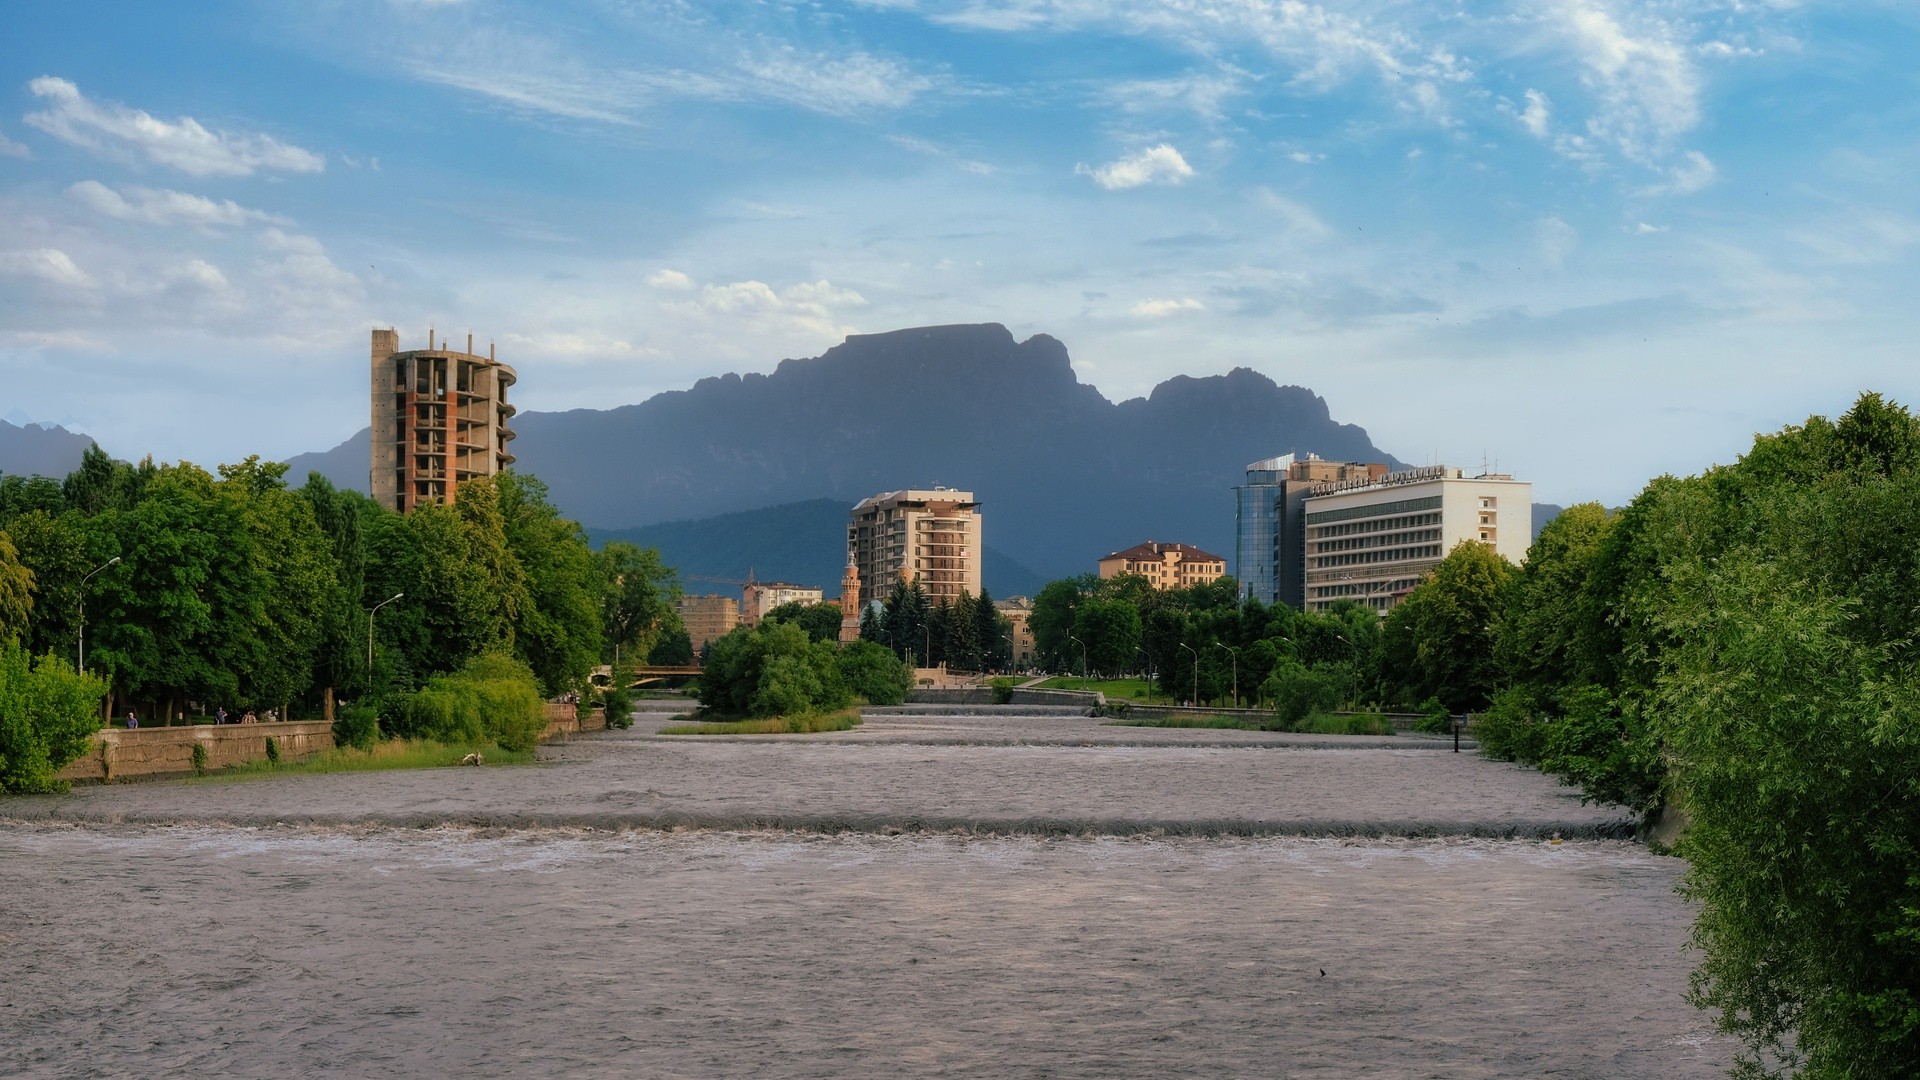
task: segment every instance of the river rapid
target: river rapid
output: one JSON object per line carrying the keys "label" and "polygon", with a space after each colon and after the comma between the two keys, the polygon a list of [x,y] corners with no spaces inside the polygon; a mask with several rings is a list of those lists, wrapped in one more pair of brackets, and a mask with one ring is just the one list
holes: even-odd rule
{"label": "river rapid", "polygon": [[[469,789],[541,776],[585,801],[607,784],[593,766],[634,739],[576,741],[538,768],[437,772],[300,778],[310,800],[366,799],[364,822],[264,824],[219,820],[221,806],[268,799],[280,781],[93,789],[0,824],[0,1076],[827,1076],[1707,1077],[1724,1075],[1732,1050],[1684,1000],[1689,912],[1673,892],[1682,864],[1623,840],[1196,835],[679,827],[397,826],[382,812],[437,799],[451,772]],[[192,823],[116,822],[114,808],[158,806]],[[1320,767],[1334,771],[1365,756],[1339,750]],[[1463,756],[1432,754],[1435,769],[1464,770]],[[1319,753],[1247,748],[1245,755]]]}

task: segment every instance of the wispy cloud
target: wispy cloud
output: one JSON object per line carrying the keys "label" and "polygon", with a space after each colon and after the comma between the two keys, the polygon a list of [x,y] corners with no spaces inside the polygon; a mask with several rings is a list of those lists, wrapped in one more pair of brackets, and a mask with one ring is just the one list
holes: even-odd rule
{"label": "wispy cloud", "polygon": [[79,267],[67,253],[59,249],[43,248],[26,250],[0,251],[0,275],[26,279],[68,288],[83,289],[93,286],[93,278]]}
{"label": "wispy cloud", "polygon": [[895,134],[887,136],[889,141],[903,149],[948,161],[964,171],[978,175],[990,175],[997,171],[993,165],[968,158],[937,144],[915,137]]}
{"label": "wispy cloud", "polygon": [[67,188],[67,195],[90,209],[107,217],[149,225],[166,226],[186,225],[209,229],[273,222],[285,223],[285,219],[260,211],[245,208],[230,200],[215,200],[178,191],[131,186],[119,192],[96,180],[84,180]]}
{"label": "wispy cloud", "polygon": [[1108,190],[1121,190],[1153,184],[1178,184],[1194,176],[1195,172],[1178,150],[1169,144],[1162,143],[1096,168],[1080,165],[1076,173],[1089,176],[1101,187]]}
{"label": "wispy cloud", "polygon": [[26,114],[25,122],[54,137],[114,160],[147,160],[197,176],[249,176],[259,171],[318,172],[324,168],[324,159],[318,154],[262,134],[235,134],[209,129],[189,115],[170,122],[115,102],[96,101],[86,97],[72,81],[46,75],[29,82],[29,91],[48,105],[43,111]]}
{"label": "wispy cloud", "polygon": [[1676,139],[1695,128],[1700,120],[1700,82],[1679,29],[1647,12],[1639,12],[1632,28],[1596,0],[1564,0],[1558,18],[1582,68],[1582,78],[1597,100],[1597,108],[1587,124],[1588,136],[1611,144],[1629,159],[1646,165],[1662,157]]}
{"label": "wispy cloud", "polygon": [[7,137],[4,132],[0,132],[0,157],[10,157],[23,160],[31,160],[33,155],[28,147]]}
{"label": "wispy cloud", "polygon": [[1172,299],[1147,299],[1134,303],[1128,311],[1136,317],[1156,319],[1205,310],[1205,305],[1200,301],[1191,297]]}

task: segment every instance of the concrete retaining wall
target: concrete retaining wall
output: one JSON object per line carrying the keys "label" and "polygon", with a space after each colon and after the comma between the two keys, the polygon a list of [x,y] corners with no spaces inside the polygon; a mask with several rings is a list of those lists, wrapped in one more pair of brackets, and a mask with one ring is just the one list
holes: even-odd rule
{"label": "concrete retaining wall", "polygon": [[205,749],[204,768],[208,771],[267,759],[266,741],[273,738],[282,761],[293,761],[334,748],[331,724],[321,721],[265,723],[144,728],[135,730],[105,729],[97,733],[88,752],[62,770],[59,778],[71,781],[108,781],[145,777],[184,775],[192,772],[195,745]]}

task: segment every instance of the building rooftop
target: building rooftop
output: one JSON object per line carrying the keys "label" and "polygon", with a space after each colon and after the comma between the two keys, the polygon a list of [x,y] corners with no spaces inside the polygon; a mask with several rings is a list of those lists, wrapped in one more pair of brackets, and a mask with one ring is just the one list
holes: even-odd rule
{"label": "building rooftop", "polygon": [[1183,561],[1208,561],[1225,562],[1225,557],[1210,553],[1193,546],[1180,543],[1162,543],[1149,540],[1124,550],[1111,553],[1101,558],[1101,562],[1116,559],[1123,559],[1131,561],[1151,561],[1161,559],[1164,553],[1177,552]]}

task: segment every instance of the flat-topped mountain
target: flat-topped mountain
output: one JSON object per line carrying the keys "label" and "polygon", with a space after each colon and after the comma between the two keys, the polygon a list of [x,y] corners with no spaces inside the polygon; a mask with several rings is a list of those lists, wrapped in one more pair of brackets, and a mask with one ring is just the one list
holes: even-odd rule
{"label": "flat-topped mountain", "polygon": [[95,441],[89,436],[69,431],[57,425],[43,424],[16,425],[0,419],[0,474],[62,478],[79,466],[84,453]]}
{"label": "flat-topped mountain", "polygon": [[[1234,519],[1232,491],[1248,462],[1291,451],[1342,460],[1393,461],[1358,426],[1336,423],[1320,396],[1241,367],[1222,375],[1170,378],[1146,397],[1113,403],[1076,377],[1065,345],[1043,333],[1019,342],[998,323],[915,328],[850,338],[818,357],[783,360],[771,374],[724,375],[612,410],[523,413],[515,419],[517,468],[544,479],[563,512],[599,529],[622,529],[822,498],[852,503],[883,490],[939,484],[973,491],[982,502],[989,545],[1047,578],[1091,571],[1099,555],[1147,539],[1184,542],[1231,554]],[[365,431],[330,452],[293,459],[293,476],[316,468],[340,484],[365,489],[367,458]],[[521,370],[523,382],[539,378],[538,370]]]}

